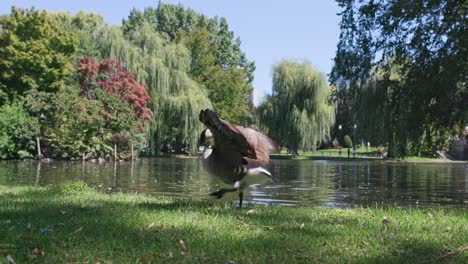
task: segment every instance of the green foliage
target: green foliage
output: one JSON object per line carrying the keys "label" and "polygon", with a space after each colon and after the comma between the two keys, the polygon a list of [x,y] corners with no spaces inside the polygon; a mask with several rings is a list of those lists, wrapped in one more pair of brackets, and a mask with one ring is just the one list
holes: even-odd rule
{"label": "green foliage", "polygon": [[454,134],[451,128],[462,124],[468,120],[468,109],[466,105],[468,90],[466,84],[468,80],[468,65],[465,60],[468,55],[468,47],[465,43],[466,35],[466,19],[464,13],[465,1],[402,1],[343,1],[339,0],[339,5],[343,8],[340,39],[330,80],[349,90],[350,98],[356,101],[349,104],[356,106],[353,111],[366,126],[365,130],[378,129],[366,135],[380,142],[389,142],[389,155],[398,157],[410,154],[420,154],[423,148],[434,150],[443,146],[448,134]]}
{"label": "green foliage", "polygon": [[210,19],[203,15],[197,13],[191,9],[187,9],[180,5],[171,5],[160,3],[157,8],[147,7],[144,11],[132,10],[127,20],[124,20],[123,28],[126,35],[130,35],[137,29],[146,23],[155,28],[157,32],[171,41],[186,46],[190,52],[191,59],[190,66],[190,76],[207,89],[207,94],[215,110],[225,119],[233,123],[246,125],[252,121],[252,115],[247,98],[252,89],[251,84],[255,67],[254,63],[247,60],[245,54],[240,48],[240,39],[234,37],[234,33],[230,31],[226,18],[216,18]]}
{"label": "green foliage", "polygon": [[208,91],[208,96],[213,104],[213,107],[222,118],[231,122],[234,124],[242,124],[247,125],[249,113],[247,94],[253,89],[247,85],[243,80],[243,71],[232,67],[224,69],[216,66],[208,78],[206,86]]}
{"label": "green foliage", "polygon": [[261,121],[266,127],[270,135],[283,146],[295,151],[299,149],[316,148],[320,143],[329,139],[330,131],[330,127],[334,124],[335,118],[334,106],[327,103],[332,89],[327,85],[324,75],[316,71],[307,63],[298,63],[291,61],[284,61],[273,67],[273,93],[259,108],[259,113]]}
{"label": "green foliage", "polygon": [[34,92],[27,95],[26,99],[29,109],[37,116],[41,117],[40,123],[41,127],[42,135],[41,141],[42,149],[47,157],[66,159],[75,159],[81,157],[81,153],[91,152],[100,154],[101,149],[103,149],[104,140],[110,138],[110,133],[103,128],[104,120],[100,114],[101,108],[99,104],[93,103],[80,96],[76,93],[66,93],[64,92],[56,93]]}
{"label": "green foliage", "polygon": [[149,138],[149,142],[154,149],[159,149],[160,144],[166,142],[175,142],[188,146],[194,152],[199,132],[204,128],[197,118],[201,109],[208,108],[212,106],[202,86],[189,77],[191,59],[190,54],[186,47],[181,44],[172,43],[162,38],[151,25],[145,24],[136,30],[128,33],[128,37],[124,36],[120,28],[114,27],[105,27],[95,36],[100,36],[96,40],[104,57],[127,61],[127,70],[136,75],[137,80],[148,87],[152,111],[154,115],[149,124],[147,134]]}
{"label": "green foliage", "polygon": [[29,115],[24,106],[23,101],[16,101],[10,104],[6,104],[0,107],[0,159],[20,159],[33,157],[33,155],[35,148],[35,139],[39,132],[39,125],[37,119]]}
{"label": "green foliage", "polygon": [[41,117],[42,146],[46,156],[63,159],[76,159],[81,158],[83,153],[92,153],[97,157],[104,157],[112,153],[114,142],[120,146],[127,146],[137,139],[141,139],[138,121],[131,107],[116,96],[108,93],[101,89],[95,89],[90,94],[90,99],[80,96],[75,88],[75,91],[55,93],[35,92],[30,92],[26,98],[28,107],[34,115]]}
{"label": "green foliage", "polygon": [[178,31],[177,42],[182,42],[189,48],[192,58],[190,74],[197,81],[205,86],[207,90],[208,96],[213,105],[214,110],[224,119],[236,124],[248,124],[250,112],[248,103],[247,96],[252,89],[245,80],[245,70],[234,67],[222,67],[216,63],[216,58],[217,46],[210,43],[210,35],[208,31],[204,29],[196,29],[191,32]]}
{"label": "green foliage", "polygon": [[32,89],[36,90],[54,92],[62,88],[66,79],[73,71],[73,67],[70,61],[70,57],[76,50],[76,37],[70,33],[60,29],[58,23],[52,19],[50,15],[45,11],[38,11],[34,9],[26,10],[13,7],[10,15],[0,17],[0,27],[2,31],[0,35],[0,91],[1,89],[0,99],[6,95],[11,99],[17,96],[21,96],[27,91]]}
{"label": "green foliage", "polygon": [[345,135],[343,138],[344,146],[349,148],[353,147],[353,143],[349,135]]}
{"label": "green foliage", "polygon": [[98,48],[94,39],[93,34],[96,33],[96,29],[100,28],[106,25],[103,16],[99,14],[93,13],[84,13],[83,11],[79,11],[76,15],[71,15],[68,13],[55,13],[51,14],[52,18],[59,23],[62,30],[69,32],[73,32],[73,34],[77,36],[78,42],[76,51],[73,55],[71,61],[72,65],[77,65],[81,59],[85,56],[91,57],[97,59],[106,59],[101,57]]}
{"label": "green foliage", "polygon": [[244,70],[245,75],[244,77],[250,86],[253,79],[253,73],[255,69],[254,63],[247,60],[245,54],[240,47],[241,42],[239,38],[234,38],[234,33],[230,30],[226,19],[223,17],[219,19],[217,17],[210,19],[203,15],[197,13],[193,10],[189,8],[185,8],[181,5],[172,5],[159,2],[158,8],[146,7],[143,12],[135,9],[131,10],[129,17],[123,21],[123,29],[126,34],[134,31],[146,23],[152,25],[156,31],[162,33],[163,37],[167,36],[170,41],[177,39],[177,35],[181,31],[188,33],[199,30],[205,30],[210,33],[210,46],[215,47],[215,64],[222,67],[235,67]]}
{"label": "green foliage", "polygon": [[[133,10],[122,27],[106,25],[102,16],[80,12],[76,15],[12,8],[11,14],[0,18],[0,106],[17,98],[25,101],[25,111],[30,113],[38,121],[37,130],[45,156],[57,158],[76,159],[84,153],[93,153],[98,156],[108,155],[113,143],[124,149],[132,145],[141,148],[148,142],[156,151],[161,143],[169,142],[185,146],[194,152],[199,134],[203,127],[197,116],[201,109],[214,107],[224,118],[235,123],[247,124],[252,115],[247,102],[247,95],[251,90],[254,66],[240,49],[240,41],[229,28],[226,19],[209,18],[181,6],[159,4],[157,9],[148,8],[143,12]],[[96,69],[87,65],[73,76],[73,67],[85,55],[99,61],[111,58],[107,62],[115,66],[106,73],[100,71],[101,65]],[[144,128],[145,120],[149,120],[145,138],[137,128]],[[87,82],[86,94],[81,95],[78,86],[83,86],[83,81]],[[90,70],[91,74],[83,79],[83,70]],[[17,156],[27,154],[18,149]]]}

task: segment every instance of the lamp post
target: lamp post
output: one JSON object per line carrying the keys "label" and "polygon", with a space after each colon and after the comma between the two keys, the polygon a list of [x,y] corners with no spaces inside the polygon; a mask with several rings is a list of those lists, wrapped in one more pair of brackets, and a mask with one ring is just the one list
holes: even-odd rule
{"label": "lamp post", "polygon": [[342,127],[341,123],[338,127],[339,131],[339,141],[338,139],[339,147],[339,155],[341,156],[342,151],[341,150],[342,146],[341,141],[342,140],[341,137],[341,131]]}
{"label": "lamp post", "polygon": [[355,146],[355,137],[357,125],[355,124],[354,123],[353,132],[353,146]]}
{"label": "lamp post", "polygon": [[338,127],[339,131],[339,143],[341,147],[341,142],[342,138],[341,137],[341,132],[342,126],[341,123]]}

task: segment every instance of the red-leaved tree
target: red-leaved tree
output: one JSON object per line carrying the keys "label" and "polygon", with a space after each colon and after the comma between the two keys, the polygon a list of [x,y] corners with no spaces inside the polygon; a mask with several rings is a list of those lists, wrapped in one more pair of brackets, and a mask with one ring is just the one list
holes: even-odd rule
{"label": "red-leaved tree", "polygon": [[[131,105],[136,116],[142,121],[151,120],[153,113],[147,106],[150,100],[148,94],[147,87],[137,82],[135,75],[127,73],[120,62],[112,59],[106,59],[98,63],[86,56],[80,60],[77,68],[78,76],[81,86],[81,95],[90,98],[90,90],[99,88],[104,90],[109,94],[117,96]],[[144,129],[143,122],[140,122],[140,127],[143,132]]]}

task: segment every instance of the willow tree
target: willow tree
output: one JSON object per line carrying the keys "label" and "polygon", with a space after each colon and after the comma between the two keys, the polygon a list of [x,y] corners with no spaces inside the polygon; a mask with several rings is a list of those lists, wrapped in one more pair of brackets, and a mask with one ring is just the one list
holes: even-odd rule
{"label": "willow tree", "polygon": [[[374,145],[385,145],[389,138],[394,138],[398,134],[400,139],[402,133],[405,133],[405,126],[401,127],[403,123],[407,123],[403,117],[410,115],[406,109],[407,104],[400,100],[396,100],[401,96],[402,92],[399,83],[401,79],[401,67],[397,67],[397,65],[392,63],[388,63],[380,67],[376,67],[371,71],[369,79],[365,81],[355,93],[352,99],[353,121],[359,125],[359,135],[369,141]],[[382,68],[387,67],[388,71]],[[390,154],[393,155],[392,149]],[[390,143],[394,142],[390,139]]]}
{"label": "willow tree", "polygon": [[259,114],[261,122],[268,130],[268,133],[280,144],[295,152],[299,149],[306,149],[315,148],[323,141],[329,140],[330,130],[335,120],[335,113],[334,106],[328,103],[331,90],[323,74],[313,69],[310,64],[306,62],[300,63],[292,61],[283,61],[273,67],[273,92],[259,108]]}
{"label": "willow tree", "polygon": [[235,36],[234,32],[230,29],[226,18],[210,18],[180,4],[176,5],[160,3],[155,8],[147,7],[142,11],[135,9],[131,10],[128,18],[123,20],[123,30],[127,36],[132,34],[145,23],[149,24],[159,33],[173,42],[182,43],[187,47],[192,57],[190,75],[192,79],[205,86],[208,97],[212,103],[215,111],[224,119],[232,123],[247,125],[251,124],[253,120],[253,112],[248,100],[248,96],[252,90],[253,73],[255,69],[254,61],[249,61],[244,51],[242,51],[240,38]]}
{"label": "willow tree", "polygon": [[196,146],[198,134],[203,128],[197,117],[201,109],[211,107],[211,103],[200,85],[189,77],[191,60],[190,53],[184,45],[172,43],[165,39],[149,25],[145,23],[131,32],[125,37],[120,27],[112,27],[106,26],[101,28],[96,36],[96,41],[101,52],[101,57],[112,58],[125,62],[127,70],[137,76],[137,81],[148,87],[152,110],[154,115],[148,127],[148,139],[153,149],[165,142],[174,142],[181,145],[188,145],[193,152]]}

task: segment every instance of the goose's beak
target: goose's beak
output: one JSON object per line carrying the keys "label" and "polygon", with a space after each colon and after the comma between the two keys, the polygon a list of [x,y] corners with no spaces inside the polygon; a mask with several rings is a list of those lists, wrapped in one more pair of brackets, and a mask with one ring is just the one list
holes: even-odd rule
{"label": "goose's beak", "polygon": [[204,145],[200,145],[196,148],[201,152],[204,152],[206,148]]}

